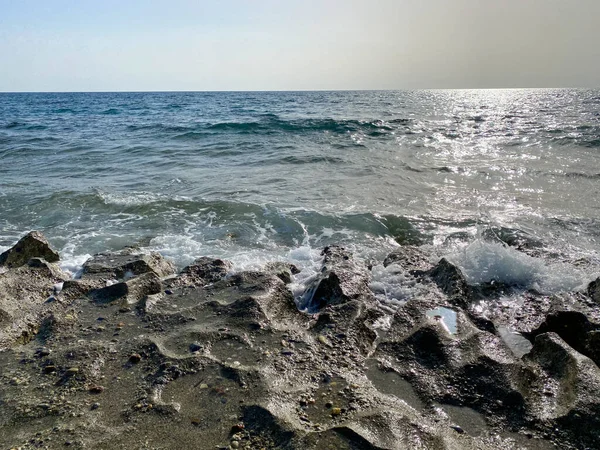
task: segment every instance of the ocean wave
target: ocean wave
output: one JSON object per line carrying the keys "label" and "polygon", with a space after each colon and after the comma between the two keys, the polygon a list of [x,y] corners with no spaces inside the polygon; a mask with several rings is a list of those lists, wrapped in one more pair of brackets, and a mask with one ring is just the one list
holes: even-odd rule
{"label": "ocean wave", "polygon": [[46,125],[29,123],[16,121],[12,121],[5,124],[0,127],[4,129],[30,130],[33,131],[44,130],[48,128]]}
{"label": "ocean wave", "polygon": [[342,134],[354,132],[361,132],[366,135],[374,137],[389,133],[395,129],[386,122],[378,120],[370,121],[348,120],[338,120],[329,118],[319,119],[298,119],[286,120],[271,114],[262,116],[262,119],[258,121],[242,122],[223,122],[209,125],[205,128],[210,131],[223,132],[235,132],[243,134],[256,133],[267,133],[274,132],[297,133],[327,132],[337,134]]}

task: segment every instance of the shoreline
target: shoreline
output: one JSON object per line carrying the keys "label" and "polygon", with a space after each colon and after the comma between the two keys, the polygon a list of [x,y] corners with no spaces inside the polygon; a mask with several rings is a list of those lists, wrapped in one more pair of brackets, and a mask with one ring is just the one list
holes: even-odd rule
{"label": "shoreline", "polygon": [[360,448],[591,448],[600,438],[600,307],[600,280],[592,281],[585,291],[548,295],[529,289],[519,298],[520,304],[500,304],[511,285],[491,282],[470,283],[458,267],[444,258],[434,264],[418,246],[400,246],[379,263],[391,273],[409,274],[405,282],[427,286],[427,290],[391,311],[381,306],[370,287],[373,270],[342,247],[334,245],[323,248],[321,270],[306,283],[300,311],[290,287],[298,268],[280,261],[265,265],[262,269],[231,273],[231,262],[202,256],[178,272],[172,264],[157,253],[141,254],[134,247],[95,255],[83,265],[81,278],[73,279],[59,268],[60,257],[41,234],[32,232],[0,256],[0,348],[1,446],[8,448],[146,448]]}

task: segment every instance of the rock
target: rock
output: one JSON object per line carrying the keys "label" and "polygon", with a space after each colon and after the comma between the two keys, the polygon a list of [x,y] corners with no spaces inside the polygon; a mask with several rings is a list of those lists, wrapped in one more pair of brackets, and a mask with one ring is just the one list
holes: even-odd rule
{"label": "rock", "polygon": [[596,323],[592,323],[584,313],[577,311],[564,310],[550,313],[542,324],[528,335],[533,338],[545,333],[555,333],[570,346],[580,353],[589,357],[598,365],[600,365],[600,348],[598,348],[598,332],[600,332],[600,324]]}
{"label": "rock", "polygon": [[88,295],[97,302],[102,303],[112,302],[118,300],[122,300],[128,304],[135,304],[142,300],[148,296],[162,292],[162,286],[161,281],[157,275],[153,272],[149,272],[142,275],[127,280],[123,282],[113,284],[100,289],[92,290]]}
{"label": "rock", "polygon": [[48,242],[41,232],[33,231],[22,238],[11,248],[0,255],[0,264],[10,268],[18,267],[27,264],[29,260],[35,257],[42,258],[50,263],[59,261],[59,256],[57,252],[51,248]]}
{"label": "rock", "polygon": [[55,310],[64,308],[60,302],[47,301],[53,285],[67,279],[68,275],[61,271],[59,266],[40,259],[33,267],[26,264],[9,270],[0,274],[0,350],[18,339],[24,343],[33,338],[37,332],[43,317]]}
{"label": "rock", "polygon": [[429,271],[429,276],[448,297],[450,302],[461,307],[467,307],[469,302],[470,292],[466,279],[459,268],[444,258],[442,258],[434,268]]}
{"label": "rock", "polygon": [[282,262],[273,262],[265,265],[264,269],[265,273],[273,274],[282,280],[285,284],[289,284],[292,280],[292,276],[297,274],[301,271],[293,264]]}
{"label": "rock", "polygon": [[592,299],[592,301],[598,305],[600,305],[600,277],[588,284],[587,292],[588,296]]}
{"label": "rock", "polygon": [[529,401],[531,405],[530,410],[541,421],[552,421],[557,428],[571,435],[571,439],[578,444],[577,448],[593,448],[600,440],[600,370],[590,359],[571,348],[558,334],[550,332],[537,335],[532,351],[524,358],[542,369],[534,372],[537,376],[530,382]]}
{"label": "rock", "polygon": [[83,265],[82,276],[82,280],[89,278],[99,278],[105,280],[116,279],[121,280],[131,278],[134,276],[151,272],[160,278],[163,278],[174,274],[175,270],[174,265],[155,252],[147,254],[137,253],[135,249],[128,248],[118,252],[101,253],[94,256]]}
{"label": "rock", "polygon": [[408,246],[401,246],[389,254],[385,259],[383,263],[384,267],[386,267],[392,264],[397,264],[410,273],[418,275],[431,269],[431,264],[428,260],[427,255],[418,247],[406,245]]}
{"label": "rock", "polygon": [[188,285],[201,286],[219,281],[219,280],[223,279],[232,268],[232,263],[228,261],[206,257],[202,257],[197,259],[190,265],[184,268],[178,277],[170,284],[173,286]]}
{"label": "rock", "polygon": [[307,289],[302,298],[302,306],[311,311],[318,311],[329,305],[341,304],[353,300],[373,301],[374,297],[369,287],[370,275],[367,269],[354,261],[350,252],[341,247],[335,246],[328,246],[320,253],[324,256],[322,269],[320,274]]}

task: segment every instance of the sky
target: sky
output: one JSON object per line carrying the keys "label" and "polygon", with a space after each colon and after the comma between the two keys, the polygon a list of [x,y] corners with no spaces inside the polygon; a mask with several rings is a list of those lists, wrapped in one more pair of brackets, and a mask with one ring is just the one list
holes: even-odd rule
{"label": "sky", "polygon": [[455,88],[586,87],[600,87],[600,0],[319,0],[195,0],[0,0],[0,91],[193,91],[216,90],[308,90]]}

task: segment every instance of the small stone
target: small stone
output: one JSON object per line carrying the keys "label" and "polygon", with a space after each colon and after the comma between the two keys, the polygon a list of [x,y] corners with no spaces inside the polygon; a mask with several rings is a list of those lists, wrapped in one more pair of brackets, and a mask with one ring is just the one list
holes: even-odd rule
{"label": "small stone", "polygon": [[194,353],[199,351],[202,350],[202,346],[198,343],[191,343],[189,347],[190,352]]}
{"label": "small stone", "polygon": [[337,407],[333,407],[331,411],[332,416],[337,416],[341,414],[342,412],[341,408]]}
{"label": "small stone", "polygon": [[328,409],[333,407],[333,403],[331,402],[327,402],[325,405],[326,409],[327,407]]}
{"label": "small stone", "polygon": [[50,355],[51,351],[50,349],[43,347],[39,348],[38,348],[36,352],[36,355],[40,357],[44,357]]}
{"label": "small stone", "polygon": [[327,338],[323,335],[319,335],[318,338],[319,342],[329,347],[331,346],[331,344]]}
{"label": "small stone", "polygon": [[97,385],[89,388],[89,392],[92,394],[99,394],[103,392],[104,391],[104,387],[99,385]]}
{"label": "small stone", "polygon": [[464,432],[464,431],[460,426],[456,425],[451,425],[452,430],[453,429],[460,434],[463,434]]}
{"label": "small stone", "polygon": [[93,403],[90,408],[91,410],[95,410],[99,408],[100,407],[100,403],[96,403],[98,402],[94,403]]}
{"label": "small stone", "polygon": [[245,426],[243,422],[240,422],[232,426],[231,431],[233,434],[243,431],[245,428]]}
{"label": "small stone", "polygon": [[77,374],[79,372],[79,368],[77,367],[71,367],[66,370],[66,375],[71,376]]}
{"label": "small stone", "polygon": [[170,289],[167,289],[164,291],[166,295],[172,295],[173,293],[174,292]]}
{"label": "small stone", "polygon": [[239,441],[235,440],[230,443],[231,448],[235,449],[239,448]]}
{"label": "small stone", "polygon": [[140,362],[142,358],[140,354],[136,353],[130,355],[129,360],[132,363],[136,363]]}

